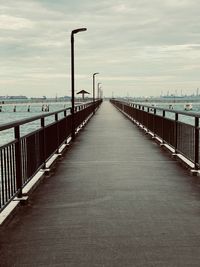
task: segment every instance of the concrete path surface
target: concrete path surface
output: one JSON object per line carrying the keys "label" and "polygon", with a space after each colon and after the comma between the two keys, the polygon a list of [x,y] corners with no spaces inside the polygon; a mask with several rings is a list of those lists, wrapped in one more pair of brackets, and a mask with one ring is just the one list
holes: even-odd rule
{"label": "concrete path surface", "polygon": [[127,119],[108,102],[104,102],[100,108],[76,140],[57,167],[54,175],[45,179],[32,195],[28,205],[21,207],[19,211],[11,221],[0,229],[0,267],[48,266],[91,267],[159,266],[200,266],[200,190],[198,179],[193,177],[146,135]]}

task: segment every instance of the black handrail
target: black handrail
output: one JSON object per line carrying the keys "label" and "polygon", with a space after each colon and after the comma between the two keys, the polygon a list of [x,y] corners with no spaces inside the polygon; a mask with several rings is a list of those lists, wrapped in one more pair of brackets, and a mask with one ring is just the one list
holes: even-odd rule
{"label": "black handrail", "polygon": [[[115,99],[109,100],[121,111],[137,124],[142,126],[141,127],[149,133],[152,133],[153,137],[157,137],[161,139],[162,144],[167,144],[174,149],[175,154],[180,154],[182,155],[193,163],[194,163],[194,169],[197,170],[200,168],[199,145],[200,147],[199,140],[199,122],[200,114],[192,112],[189,113],[181,111],[161,108],[156,107],[147,105],[122,101]],[[179,120],[179,115],[189,116],[194,118],[194,122],[193,125],[187,123]],[[169,118],[166,116],[166,112],[174,113],[175,114],[174,118]],[[162,111],[161,114],[157,114],[157,110]]]}
{"label": "black handrail", "polygon": [[[68,115],[67,112],[71,110],[71,108],[62,109],[54,112],[8,123],[0,126],[0,131],[10,129],[14,129],[14,140],[5,144],[0,147],[0,211],[4,209],[15,196],[21,197],[23,188],[33,177],[40,169],[45,169],[47,161],[56,153],[58,153],[61,146],[68,141],[68,140],[72,135],[72,121],[74,122],[75,130],[77,130],[89,118],[93,115],[95,110],[98,108],[102,101],[98,99],[97,101],[75,106],[75,112],[72,117],[71,111]],[[24,136],[21,136],[20,131],[20,126],[37,120],[40,120],[40,128],[29,133]],[[54,120],[52,123],[45,125],[45,117],[54,116]],[[58,118],[58,114],[63,112],[64,113],[62,118]]]}
{"label": "black handrail", "polygon": [[65,111],[70,110],[70,108],[65,108],[67,109],[63,109],[53,112],[51,112],[47,114],[43,114],[35,116],[32,116],[32,117],[19,120],[18,120],[11,122],[3,124],[0,124],[0,131],[9,129],[19,125],[22,125],[33,121],[38,120],[42,118],[48,117]]}
{"label": "black handrail", "polygon": [[[0,124],[0,131],[9,129],[19,125],[22,125],[33,121],[38,120],[42,118],[49,117],[53,115],[61,113],[67,111],[65,112],[70,111],[71,113],[71,107],[69,107],[67,108],[61,109],[56,111],[47,113],[48,114],[43,114],[35,116],[32,116],[32,117],[19,120],[18,120],[11,122],[3,124]],[[80,109],[84,107],[84,108],[94,103],[92,102],[87,102],[87,103],[75,106],[75,109]]]}
{"label": "black handrail", "polygon": [[186,111],[181,111],[170,109],[163,108],[150,105],[146,105],[140,104],[134,102],[130,102],[122,101],[115,99],[111,99],[111,101],[117,101],[133,107],[144,107],[149,108],[153,110],[156,109],[154,110],[164,111],[176,114],[177,113],[181,115],[184,115],[192,117],[196,117],[200,118],[200,114],[193,112],[190,111],[189,113]]}

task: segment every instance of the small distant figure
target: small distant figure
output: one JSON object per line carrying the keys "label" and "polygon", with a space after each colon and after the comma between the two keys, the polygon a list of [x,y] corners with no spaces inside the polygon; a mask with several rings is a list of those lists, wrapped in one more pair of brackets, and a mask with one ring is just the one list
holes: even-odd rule
{"label": "small distant figure", "polygon": [[49,110],[49,105],[42,105],[42,111],[48,112]]}
{"label": "small distant figure", "polygon": [[184,110],[189,111],[190,111],[194,108],[193,107],[191,103],[188,103],[184,105]]}
{"label": "small distant figure", "polygon": [[14,112],[16,112],[16,106],[14,106],[13,111]]}
{"label": "small distant figure", "polygon": [[171,103],[169,106],[169,109],[173,109],[173,105]]}
{"label": "small distant figure", "polygon": [[0,112],[2,112],[2,106],[0,106]]}
{"label": "small distant figure", "polygon": [[28,105],[27,111],[30,112],[30,105]]}

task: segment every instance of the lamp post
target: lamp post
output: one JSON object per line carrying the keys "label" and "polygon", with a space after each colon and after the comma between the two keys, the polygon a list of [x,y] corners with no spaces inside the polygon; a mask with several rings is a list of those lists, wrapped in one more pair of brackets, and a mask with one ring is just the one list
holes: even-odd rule
{"label": "lamp post", "polygon": [[103,91],[104,90],[100,89],[100,98],[103,99]]}
{"label": "lamp post", "polygon": [[95,102],[95,76],[100,73],[97,72],[95,73],[93,73],[93,102]]}
{"label": "lamp post", "polygon": [[100,86],[98,85],[102,84],[100,82],[97,84],[98,92],[98,100],[100,97]]}
{"label": "lamp post", "polygon": [[74,34],[75,34],[82,31],[86,31],[88,29],[84,28],[80,28],[73,30],[71,33],[71,106],[72,122],[72,134],[71,136],[73,141],[75,138],[75,131],[74,114],[74,88],[75,84],[74,75]]}

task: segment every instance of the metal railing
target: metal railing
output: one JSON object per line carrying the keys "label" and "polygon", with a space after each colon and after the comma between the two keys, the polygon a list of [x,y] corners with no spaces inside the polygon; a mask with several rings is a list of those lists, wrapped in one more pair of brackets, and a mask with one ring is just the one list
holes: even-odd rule
{"label": "metal railing", "polygon": [[[23,188],[40,169],[44,169],[46,167],[46,163],[59,149],[64,143],[66,143],[72,132],[72,121],[75,126],[75,131],[86,120],[91,116],[101,103],[101,99],[97,101],[83,104],[75,107],[74,119],[71,113],[71,108],[68,108],[46,114],[33,117],[5,124],[0,126],[0,131],[11,129],[13,130],[14,137],[12,141],[0,147],[0,211],[4,209],[9,202],[16,196],[21,197]],[[20,127],[34,121],[39,121],[40,125],[39,129],[38,129],[21,137],[20,131]],[[54,118],[53,122],[47,124],[46,121],[50,116]]]}
{"label": "metal railing", "polygon": [[184,112],[170,109],[166,109],[135,103],[119,101],[114,99],[110,99],[111,103],[124,113],[131,119],[135,122],[140,125],[148,132],[152,133],[154,137],[160,138],[163,144],[167,144],[174,149],[174,154],[180,154],[193,163],[195,170],[198,170],[200,165],[199,158],[199,122],[200,114],[192,112]]}

